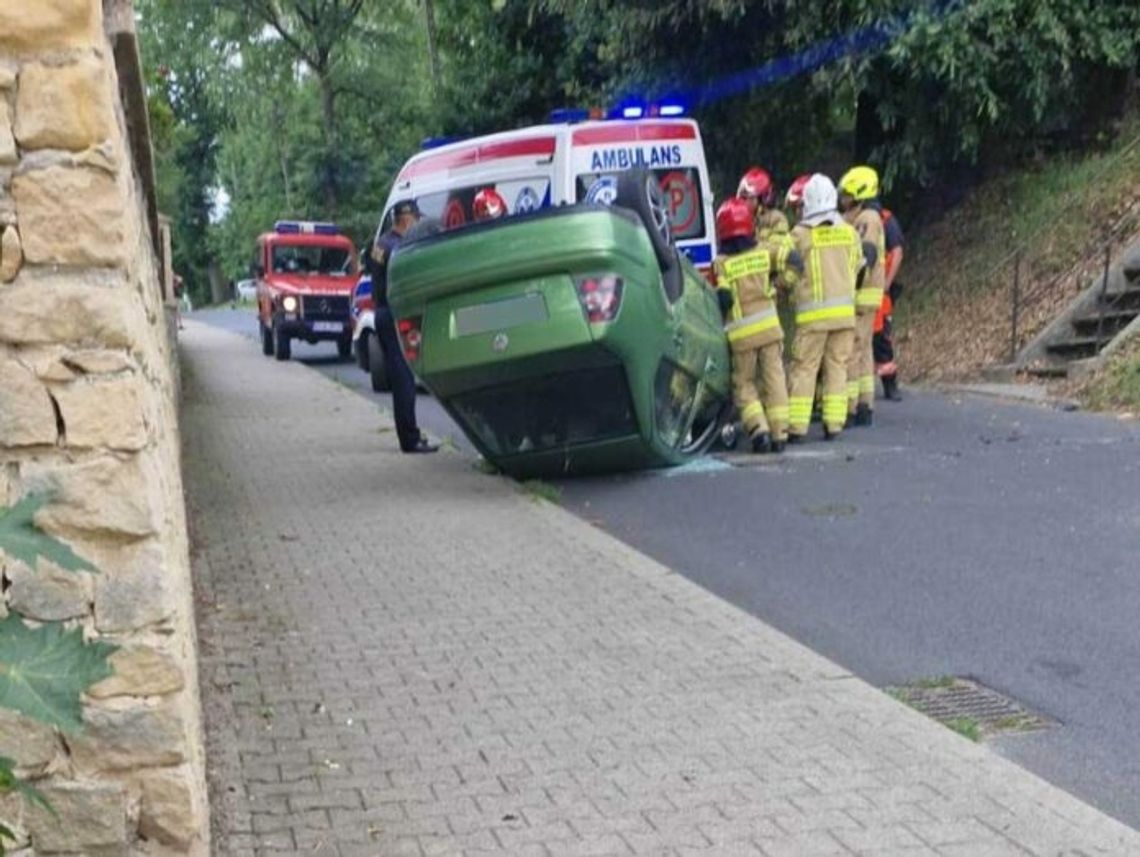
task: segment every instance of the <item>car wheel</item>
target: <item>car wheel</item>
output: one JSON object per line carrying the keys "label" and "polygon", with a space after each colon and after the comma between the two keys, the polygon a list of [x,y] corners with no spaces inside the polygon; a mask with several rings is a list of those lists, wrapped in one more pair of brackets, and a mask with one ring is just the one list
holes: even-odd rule
{"label": "car wheel", "polygon": [[274,347],[274,356],[279,361],[286,361],[290,359],[291,355],[291,342],[289,336],[281,332],[279,323],[275,319],[274,323],[272,336]]}
{"label": "car wheel", "polygon": [[259,320],[259,324],[261,340],[262,353],[266,356],[271,356],[274,351],[273,335],[272,330]]}
{"label": "car wheel", "polygon": [[337,341],[337,349],[339,358],[343,361],[351,359],[352,355],[352,342],[351,338],[342,338]]}
{"label": "car wheel", "polygon": [[369,369],[372,388],[374,392],[389,392],[391,388],[383,352],[380,347],[377,335],[370,332],[367,336],[368,341],[367,346],[369,357]]}
{"label": "car wheel", "polygon": [[634,211],[642,221],[647,231],[660,267],[664,272],[676,263],[676,252],[672,243],[672,234],[667,207],[658,182],[654,175],[643,169],[635,169],[620,173],[618,177],[614,205]]}
{"label": "car wheel", "polygon": [[355,341],[356,360],[359,368],[365,372],[369,372],[369,366],[370,352],[369,341],[371,334],[365,331]]}

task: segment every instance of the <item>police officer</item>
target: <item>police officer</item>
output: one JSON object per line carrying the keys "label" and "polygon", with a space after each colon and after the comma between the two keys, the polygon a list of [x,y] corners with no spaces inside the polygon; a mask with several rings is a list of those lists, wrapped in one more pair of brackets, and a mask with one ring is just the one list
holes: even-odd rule
{"label": "police officer", "polygon": [[383,355],[392,391],[393,406],[397,435],[401,451],[408,453],[434,453],[439,447],[430,443],[423,435],[417,425],[415,412],[416,384],[414,376],[406,362],[388,302],[388,267],[391,256],[406,234],[419,221],[419,211],[415,201],[410,199],[397,202],[393,208],[394,221],[389,231],[377,235],[368,258],[368,267],[372,282],[376,333]]}
{"label": "police officer", "polygon": [[787,282],[796,282],[803,269],[799,255],[784,244],[756,241],[753,216],[743,199],[734,198],[724,202],[717,211],[715,225],[720,252],[713,264],[718,297],[725,319],[725,330],[731,351],[734,400],[754,452],[781,452],[785,447],[789,413],[785,374],[782,357],[784,336],[776,306],[775,275]]}
{"label": "police officer", "polygon": [[862,241],[873,245],[877,256],[875,263],[869,267],[856,296],[856,315],[855,338],[847,374],[848,415],[851,422],[859,427],[872,425],[875,391],[875,374],[872,338],[875,317],[883,302],[885,282],[884,264],[886,259],[885,236],[880,210],[868,204],[877,199],[879,192],[879,177],[874,169],[864,164],[849,169],[840,180],[839,205],[846,220],[854,226]]}
{"label": "police officer", "polygon": [[802,441],[808,431],[817,376],[822,363],[823,373],[822,413],[825,437],[830,441],[838,436],[844,426],[847,407],[846,370],[854,336],[856,279],[866,262],[856,231],[838,214],[836,187],[826,175],[816,174],[804,186],[802,220],[792,229],[792,238],[801,258],[810,261],[795,291],[796,332],[792,348],[790,387],[789,443]]}

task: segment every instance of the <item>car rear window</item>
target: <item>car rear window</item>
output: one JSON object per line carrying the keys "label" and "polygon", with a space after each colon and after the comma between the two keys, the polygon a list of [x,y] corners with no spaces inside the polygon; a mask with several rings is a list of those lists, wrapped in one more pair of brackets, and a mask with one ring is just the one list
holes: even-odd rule
{"label": "car rear window", "polygon": [[628,384],[622,366],[570,371],[483,389],[455,396],[450,402],[460,420],[493,453],[501,456],[536,452],[633,435],[637,430]]}
{"label": "car rear window", "polygon": [[[686,168],[677,167],[651,170],[660,183],[669,212],[674,237],[681,240],[702,238],[705,234],[705,228],[699,169],[694,167]],[[584,173],[576,177],[576,201],[613,203],[612,191],[616,186],[616,173]]]}

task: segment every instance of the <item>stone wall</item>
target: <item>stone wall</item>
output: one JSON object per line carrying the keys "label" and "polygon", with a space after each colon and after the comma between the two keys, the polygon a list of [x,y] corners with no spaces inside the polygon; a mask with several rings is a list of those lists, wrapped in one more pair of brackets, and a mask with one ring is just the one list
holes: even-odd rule
{"label": "stone wall", "polygon": [[21,774],[34,778],[59,813],[55,819],[10,797],[0,802],[0,819],[15,828],[22,841],[16,853],[112,855],[209,853],[192,603],[176,416],[175,358],[163,288],[162,242],[154,234],[153,183],[141,97],[130,0],[69,0],[0,0],[0,507],[34,491],[53,490],[55,501],[36,518],[42,529],[66,541],[100,570],[93,574],[64,572],[42,562],[37,572],[0,553],[0,619],[12,611],[32,621],[59,620],[82,626],[87,636],[113,642],[121,648],[112,658],[115,675],[91,688],[85,703],[83,732],[65,736],[0,708],[0,754],[17,760]]}

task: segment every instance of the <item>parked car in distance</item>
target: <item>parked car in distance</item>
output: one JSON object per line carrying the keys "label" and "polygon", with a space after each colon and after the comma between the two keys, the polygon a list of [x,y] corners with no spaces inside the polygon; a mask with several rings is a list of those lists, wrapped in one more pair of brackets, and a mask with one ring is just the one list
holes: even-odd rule
{"label": "parked car in distance", "polygon": [[242,302],[251,302],[256,299],[257,287],[257,281],[254,279],[244,279],[237,282],[235,286],[235,299]]}

